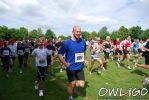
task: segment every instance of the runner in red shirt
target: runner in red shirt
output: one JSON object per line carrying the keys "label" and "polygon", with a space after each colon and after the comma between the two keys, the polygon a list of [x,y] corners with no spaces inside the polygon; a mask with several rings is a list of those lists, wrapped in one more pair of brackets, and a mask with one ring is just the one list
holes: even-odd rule
{"label": "runner in red shirt", "polygon": [[128,35],[127,39],[122,42],[124,55],[122,60],[124,60],[126,57],[127,61],[127,65],[128,69],[133,69],[129,66],[130,64],[129,65],[130,57],[130,51],[131,41],[131,37],[129,36]]}
{"label": "runner in red shirt", "polygon": [[115,44],[115,53],[118,60],[117,59],[118,68],[120,65],[120,63],[119,65],[122,53],[122,48],[121,47],[119,38],[117,38]]}

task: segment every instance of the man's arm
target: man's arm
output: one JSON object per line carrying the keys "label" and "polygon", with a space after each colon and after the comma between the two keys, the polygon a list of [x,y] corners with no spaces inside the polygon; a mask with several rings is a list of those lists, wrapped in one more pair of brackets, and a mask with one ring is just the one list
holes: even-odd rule
{"label": "man's arm", "polygon": [[58,54],[59,61],[66,67],[70,66],[68,65],[70,64],[66,62],[63,57],[62,54]]}
{"label": "man's arm", "polygon": [[53,55],[52,54],[50,55],[51,59],[51,65],[53,65],[54,59]]}
{"label": "man's arm", "polygon": [[85,64],[88,64],[87,58],[86,55],[87,46],[85,41],[85,47],[84,56],[84,60]]}
{"label": "man's arm", "polygon": [[85,64],[89,65],[88,64],[88,63],[86,55],[86,51],[84,52],[84,56]]}

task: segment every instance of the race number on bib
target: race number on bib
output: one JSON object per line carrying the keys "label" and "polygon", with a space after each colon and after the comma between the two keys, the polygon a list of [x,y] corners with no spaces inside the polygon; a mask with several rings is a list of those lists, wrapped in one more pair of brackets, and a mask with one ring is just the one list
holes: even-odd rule
{"label": "race number on bib", "polygon": [[3,53],[4,56],[8,56],[9,54],[9,50],[4,50]]}
{"label": "race number on bib", "polygon": [[106,50],[107,53],[110,53],[110,49],[108,47]]}
{"label": "race number on bib", "polygon": [[30,49],[29,48],[25,48],[25,52],[30,52]]}
{"label": "race number on bib", "polygon": [[40,59],[39,62],[39,64],[45,64],[45,59]]}
{"label": "race number on bib", "polygon": [[98,57],[98,55],[94,55],[94,59],[97,59]]}
{"label": "race number on bib", "polygon": [[93,57],[93,59],[98,59],[98,55],[92,55]]}
{"label": "race number on bib", "polygon": [[23,53],[23,50],[18,50],[18,54],[21,55],[23,55],[24,51]]}
{"label": "race number on bib", "polygon": [[75,62],[84,62],[84,53],[75,53]]}
{"label": "race number on bib", "polygon": [[120,48],[120,45],[117,45],[117,48]]}
{"label": "race number on bib", "polygon": [[130,48],[131,47],[127,47],[128,52]]}

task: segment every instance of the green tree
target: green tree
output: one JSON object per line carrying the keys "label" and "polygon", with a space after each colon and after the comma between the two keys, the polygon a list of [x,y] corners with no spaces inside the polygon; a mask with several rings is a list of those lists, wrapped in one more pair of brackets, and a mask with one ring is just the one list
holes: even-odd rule
{"label": "green tree", "polygon": [[113,31],[111,35],[110,34],[110,38],[114,41],[116,40],[117,36],[117,31]]}
{"label": "green tree", "polygon": [[17,33],[18,35],[18,29],[12,28],[8,29],[8,30],[7,34],[9,40],[10,39],[12,38],[17,40],[18,38]]}
{"label": "green tree", "polygon": [[23,39],[28,37],[28,30],[26,28],[22,27],[20,27],[16,35],[17,40],[23,40]]}
{"label": "green tree", "polygon": [[110,36],[109,32],[108,31],[106,26],[103,27],[99,30],[98,35],[101,39],[106,39],[106,36]]}
{"label": "green tree", "polygon": [[9,37],[8,31],[8,27],[6,26],[0,26],[0,38],[5,39],[3,40],[8,40],[10,36]]}
{"label": "green tree", "polygon": [[145,30],[144,34],[146,35],[146,39],[149,38],[149,28]]}
{"label": "green tree", "polygon": [[62,39],[60,40],[66,40],[68,38],[66,37],[67,36],[61,35],[57,37]]}
{"label": "green tree", "polygon": [[97,36],[97,32],[94,31],[90,33],[89,36],[89,40],[93,39]]}
{"label": "green tree", "polygon": [[121,40],[125,39],[129,34],[128,33],[128,29],[126,28],[127,27],[121,26],[118,31],[117,33],[117,37]]}
{"label": "green tree", "polygon": [[137,27],[134,26],[130,28],[129,31],[130,35],[132,39],[140,38],[141,33],[143,32],[140,26],[135,26]]}
{"label": "green tree", "polygon": [[81,34],[83,39],[88,40],[89,40],[89,32],[85,31],[82,31]]}
{"label": "green tree", "polygon": [[26,37],[28,36],[28,30],[26,28],[22,27],[20,27],[20,28],[16,30],[15,28],[15,32],[12,33],[12,37],[16,39],[17,40],[22,40]]}
{"label": "green tree", "polygon": [[38,31],[35,29],[33,29],[33,30],[29,32],[29,38],[38,38],[39,36]]}
{"label": "green tree", "polygon": [[71,38],[71,37],[70,35],[65,38],[69,39]]}
{"label": "green tree", "polygon": [[37,29],[37,33],[39,36],[43,35],[44,36],[41,28],[39,28]]}
{"label": "green tree", "polygon": [[51,40],[56,38],[56,36],[54,32],[50,29],[48,29],[45,34],[45,37],[46,39],[50,39]]}
{"label": "green tree", "polygon": [[140,38],[140,39],[145,40],[148,38],[149,38],[149,28],[147,29],[143,32],[141,33]]}

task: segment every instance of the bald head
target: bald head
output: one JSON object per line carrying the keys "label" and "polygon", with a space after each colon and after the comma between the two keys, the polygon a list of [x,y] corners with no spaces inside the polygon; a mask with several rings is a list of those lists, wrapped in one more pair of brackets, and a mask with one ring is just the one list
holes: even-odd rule
{"label": "bald head", "polygon": [[72,31],[80,30],[81,32],[81,30],[80,26],[74,26]]}
{"label": "bald head", "polygon": [[81,34],[81,30],[80,26],[74,26],[72,31],[73,35],[73,37],[77,40],[80,38]]}

